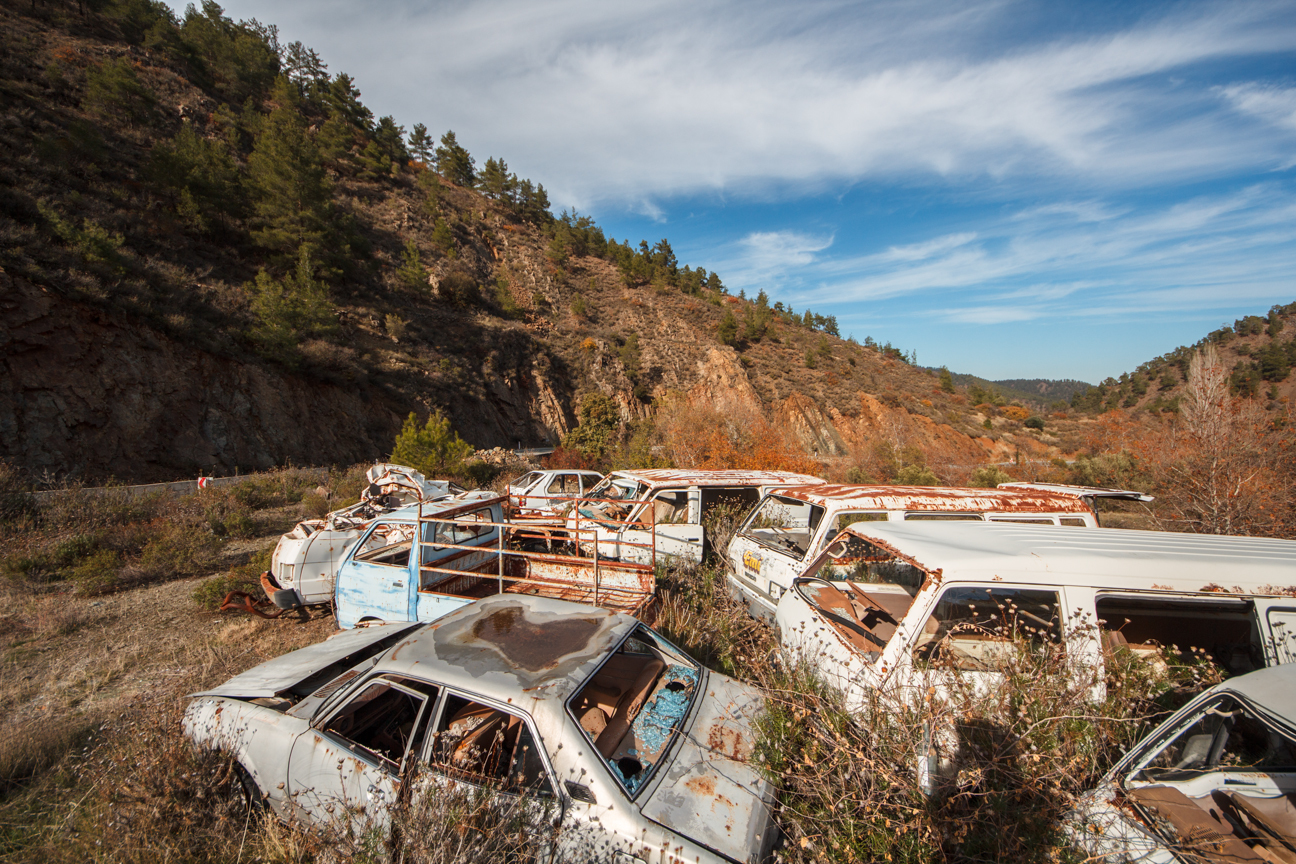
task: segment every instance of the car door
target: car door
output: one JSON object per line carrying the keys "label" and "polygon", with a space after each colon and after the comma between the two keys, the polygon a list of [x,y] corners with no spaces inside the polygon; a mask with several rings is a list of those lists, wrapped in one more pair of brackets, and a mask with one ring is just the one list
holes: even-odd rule
{"label": "car door", "polygon": [[410,559],[415,543],[416,527],[413,523],[380,521],[374,524],[359,542],[339,570],[337,596],[340,620],[353,624],[367,618],[388,621],[409,621],[412,615],[411,603],[414,591],[410,576]]}
{"label": "car door", "polygon": [[622,530],[619,539],[619,556],[623,561],[650,563],[653,559],[653,544],[655,539],[657,557],[673,557],[681,560],[700,563],[702,559],[704,532],[700,519],[700,492],[696,489],[681,488],[661,490],[651,496],[645,506],[639,508],[635,521],[642,524],[632,525]]}
{"label": "car door", "polygon": [[437,700],[438,688],[424,682],[396,676],[376,676],[365,681],[334,706],[329,707],[293,742],[288,762],[287,791],[291,809],[317,825],[345,836],[358,836],[385,823],[386,809],[395,801],[402,775],[424,748],[427,728]]}

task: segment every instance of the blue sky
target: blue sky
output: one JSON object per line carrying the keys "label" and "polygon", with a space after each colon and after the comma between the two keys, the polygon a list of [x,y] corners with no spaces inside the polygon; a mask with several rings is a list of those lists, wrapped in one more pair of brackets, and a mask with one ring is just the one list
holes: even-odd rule
{"label": "blue sky", "polygon": [[1296,300],[1296,2],[1148,3],[756,2],[521,0],[469,3],[236,0],[226,13],[278,25],[285,41],[299,39],[320,52],[331,70],[354,76],[368,106],[408,127],[421,121],[438,134],[449,127],[479,161],[502,156],[517,174],[544,183],[556,208],[577,207],[621,240],[669,238],[682,262],[717,271],[733,292],[762,290],[796,308],[837,315],[843,335],[870,336],[918,353],[919,362],[988,377],[1070,377],[1093,381],[1119,373],[1236,318]]}

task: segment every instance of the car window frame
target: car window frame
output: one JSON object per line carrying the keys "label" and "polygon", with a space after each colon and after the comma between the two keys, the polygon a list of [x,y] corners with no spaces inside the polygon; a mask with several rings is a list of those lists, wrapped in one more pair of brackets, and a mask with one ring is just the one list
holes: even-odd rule
{"label": "car window frame", "polygon": [[[518,717],[526,725],[538,749],[554,801],[561,801],[563,794],[548,750],[539,734],[534,718],[515,704],[472,692],[460,687],[445,685],[435,685],[441,688],[434,716],[429,719],[429,734],[425,734],[422,751],[418,762],[428,771],[449,781],[469,784],[496,794],[503,794],[520,797],[529,790],[510,791],[497,782],[494,786],[442,771],[431,758],[437,732],[435,726],[440,724],[448,699],[452,695]],[[537,794],[538,799],[545,797]]]}
{"label": "car window frame", "polygon": [[[415,719],[415,730],[428,714],[428,704],[432,703],[434,712],[439,706],[446,688],[433,682],[423,682],[439,688],[436,695],[421,693],[398,679],[410,677],[388,672],[377,672],[359,679],[359,683],[349,688],[344,687],[345,695],[333,703],[326,712],[317,712],[309,725],[316,734],[340,744],[347,752],[371,767],[396,776],[401,776],[407,768],[407,761],[412,754],[417,761],[422,761],[419,754],[413,754],[408,744],[400,762],[393,770],[382,756],[378,764],[368,755],[374,752],[339,734],[325,728],[353,699],[373,683],[385,683],[424,701]],[[425,750],[429,739],[426,732],[420,750]]]}

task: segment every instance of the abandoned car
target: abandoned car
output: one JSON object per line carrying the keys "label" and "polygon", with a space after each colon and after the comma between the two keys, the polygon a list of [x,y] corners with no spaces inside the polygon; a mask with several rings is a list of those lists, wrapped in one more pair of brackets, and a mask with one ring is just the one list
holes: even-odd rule
{"label": "abandoned car", "polygon": [[775,620],[784,650],[812,665],[855,706],[866,705],[869,688],[910,693],[931,683],[930,669],[959,675],[977,687],[991,688],[1000,679],[993,666],[1018,640],[1063,642],[1068,656],[1093,670],[1101,669],[1105,652],[1124,649],[1155,664],[1176,654],[1187,660],[1194,650],[1205,653],[1229,675],[1296,660],[1296,642],[1287,638],[1296,616],[1296,541],[1108,529],[1079,530],[976,522],[949,524],[891,522],[850,524],[780,599]]}
{"label": "abandoned car", "polygon": [[432,621],[478,598],[497,593],[528,594],[588,603],[651,619],[655,601],[655,575],[650,565],[627,562],[603,561],[515,548],[508,536],[518,528],[505,520],[503,508],[508,498],[482,489],[428,504],[414,505],[384,515],[373,522],[362,538],[349,549],[338,569],[335,608],[338,625],[346,629],[371,622]]}
{"label": "abandoned car", "polygon": [[589,492],[603,480],[603,475],[594,471],[570,469],[553,469],[532,471],[510,482],[507,489],[511,504],[519,514],[543,516],[556,514],[570,502]]}
{"label": "abandoned car", "polygon": [[1201,694],[1130,750],[1094,791],[1084,797],[1067,822],[1070,838],[1094,860],[1154,862],[1285,862],[1296,860],[1296,665],[1265,669],[1224,681]]}
{"label": "abandoned car", "polygon": [[[821,479],[791,472],[771,471],[662,469],[615,471],[581,500],[567,517],[567,529],[571,534],[592,532],[596,537],[598,557],[650,563],[659,555],[699,563],[711,549],[711,540],[704,526],[718,515],[727,514],[729,519],[737,519],[772,489],[792,485],[823,484]],[[580,549],[584,553],[593,555],[595,540],[580,539]]]}
{"label": "abandoned car", "polygon": [[1033,484],[1002,484],[998,489],[820,484],[779,489],[767,494],[735,533],[726,551],[729,591],[746,603],[754,617],[772,619],[779,598],[828,544],[849,524],[882,521],[987,521],[1097,528],[1097,512],[1092,499],[1153,500],[1141,493],[1092,487]]}
{"label": "abandoned car", "polygon": [[336,569],[345,553],[376,516],[415,503],[436,501],[464,491],[460,486],[445,480],[428,481],[422,473],[405,466],[383,463],[372,466],[366,473],[367,484],[359,503],[331,512],[322,519],[304,520],[280,538],[271,558],[270,568],[261,579],[262,587],[273,604],[280,609],[333,602]]}
{"label": "abandoned car", "polygon": [[351,631],[255,667],[214,689],[194,695],[184,718],[184,731],[198,745],[231,753],[246,784],[280,818],[327,823],[362,811],[380,825],[405,782],[414,784],[409,794],[435,794],[450,784],[530,797],[560,822],[549,860],[712,862],[762,860],[773,841],[773,788],[752,763],[752,719],[765,703],[756,689],[701,667],[645,625],[625,614],[538,597],[500,595],[476,602],[429,625],[389,625]]}

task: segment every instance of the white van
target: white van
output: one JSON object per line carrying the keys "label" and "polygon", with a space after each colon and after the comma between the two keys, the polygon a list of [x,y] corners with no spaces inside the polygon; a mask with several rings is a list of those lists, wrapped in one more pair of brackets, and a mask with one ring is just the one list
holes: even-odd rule
{"label": "white van", "polygon": [[778,603],[776,622],[784,651],[812,665],[856,707],[866,704],[868,688],[894,687],[894,692],[912,692],[931,668],[954,669],[976,687],[995,687],[994,658],[1009,648],[1014,638],[1065,640],[1067,655],[1100,670],[1105,651],[1122,646],[1157,663],[1166,651],[1203,651],[1232,675],[1296,660],[1296,642],[1287,635],[1296,625],[1296,540],[1104,529],[1086,530],[972,522],[944,525],[887,522],[851,524],[794,582]]}
{"label": "white van", "polygon": [[[569,512],[566,525],[569,532],[583,531],[584,536],[596,536],[598,556],[648,564],[657,554],[700,563],[710,548],[710,538],[705,536],[704,525],[716,507],[724,507],[737,516],[775,488],[787,486],[824,483],[819,477],[780,471],[668,469],[643,469],[612,472]],[[595,541],[582,542],[580,551],[592,555]]]}
{"label": "white van", "polygon": [[730,591],[744,600],[755,617],[772,618],[780,596],[828,544],[848,525],[859,523],[911,521],[987,521],[1074,527],[1098,527],[1095,498],[1152,501],[1151,496],[1125,490],[1051,484],[1007,483],[997,489],[826,484],[778,489],[767,495],[733,536],[727,551]]}

